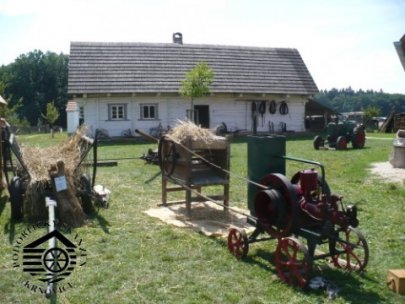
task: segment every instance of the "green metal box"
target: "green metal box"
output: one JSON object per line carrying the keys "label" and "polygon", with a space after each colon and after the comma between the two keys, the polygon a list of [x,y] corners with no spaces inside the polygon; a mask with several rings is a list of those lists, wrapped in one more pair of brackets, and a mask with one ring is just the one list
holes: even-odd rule
{"label": "green metal box", "polygon": [[[286,153],[286,136],[271,135],[273,136],[248,136],[247,138],[248,176],[249,180],[259,183],[264,176],[270,173],[280,173],[284,175],[286,174],[286,162],[283,157]],[[257,190],[257,186],[250,183],[248,185],[248,207],[251,215],[255,216],[254,205],[254,200]]]}

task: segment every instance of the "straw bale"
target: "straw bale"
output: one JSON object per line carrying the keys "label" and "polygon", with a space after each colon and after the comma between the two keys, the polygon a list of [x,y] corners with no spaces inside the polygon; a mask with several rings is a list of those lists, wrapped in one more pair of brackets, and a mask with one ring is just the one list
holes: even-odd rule
{"label": "straw bale", "polygon": [[21,145],[21,150],[22,158],[29,174],[30,174],[30,183],[42,182],[46,182],[50,180],[48,171],[52,164],[56,164],[58,160],[62,160],[64,162],[66,170],[73,172],[79,163],[83,148],[80,144],[81,134],[82,133],[78,132],[68,140],[57,145],[43,148],[37,147],[32,147]]}
{"label": "straw bale", "polygon": [[[21,145],[21,156],[30,177],[26,189],[25,196],[24,209],[30,219],[46,219],[48,215],[44,200],[45,192],[51,192],[55,195],[58,202],[58,206],[56,210],[58,219],[63,222],[73,227],[81,226],[84,222],[85,216],[80,202],[76,194],[76,189],[79,183],[79,178],[83,171],[82,167],[78,167],[83,151],[86,148],[81,140],[82,132],[80,131],[66,141],[56,145],[44,148],[36,147],[30,147]],[[68,190],[56,192],[51,178],[63,175],[66,177]]]}
{"label": "straw bale", "polygon": [[169,130],[167,134],[168,137],[183,144],[186,144],[188,140],[195,141],[201,141],[207,144],[209,144],[218,139],[212,131],[208,129],[202,128],[198,126],[191,121],[183,121],[179,120],[176,126]]}

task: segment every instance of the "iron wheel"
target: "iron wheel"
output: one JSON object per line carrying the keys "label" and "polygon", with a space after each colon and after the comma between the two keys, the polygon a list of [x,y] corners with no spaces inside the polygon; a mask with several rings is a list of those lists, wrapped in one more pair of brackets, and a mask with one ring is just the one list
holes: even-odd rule
{"label": "iron wheel", "polygon": [[246,257],[248,253],[249,249],[249,245],[247,236],[245,230],[240,228],[231,228],[229,231],[227,245],[230,252],[233,255],[238,259],[242,259]]}
{"label": "iron wheel", "polygon": [[368,263],[369,255],[369,250],[367,242],[362,233],[357,229],[350,226],[345,230],[339,230],[340,234],[343,234],[341,238],[339,235],[335,245],[334,251],[338,253],[332,257],[332,261],[334,265],[338,268],[344,269],[350,271],[355,271],[360,272],[364,270]]}
{"label": "iron wheel", "polygon": [[293,237],[279,239],[276,250],[275,255],[275,262],[277,273],[281,280],[287,284],[300,287],[305,288],[308,282],[309,275],[312,267],[312,264],[309,258],[308,251],[306,247],[297,239]]}
{"label": "iron wheel", "polygon": [[19,221],[23,219],[23,192],[22,187],[21,178],[17,176],[14,176],[9,186],[9,191],[11,207],[11,218],[14,220]]}

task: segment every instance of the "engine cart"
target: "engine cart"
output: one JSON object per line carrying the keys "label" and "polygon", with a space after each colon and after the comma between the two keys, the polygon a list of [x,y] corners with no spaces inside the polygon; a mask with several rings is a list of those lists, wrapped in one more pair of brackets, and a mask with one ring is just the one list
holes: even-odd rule
{"label": "engine cart", "polygon": [[[236,227],[229,230],[227,243],[229,251],[238,259],[243,259],[248,253],[250,244],[262,241],[273,240],[277,242],[274,258],[276,271],[281,280],[289,284],[303,288],[307,286],[315,260],[326,259],[336,267],[351,271],[362,271],[366,268],[369,257],[368,243],[358,228],[357,209],[354,205],[344,206],[342,197],[331,192],[325,177],[325,171],[323,165],[317,162],[284,156],[285,146],[285,138],[279,136],[264,138],[251,137],[248,141],[248,163],[249,179],[254,182],[249,184],[248,199],[248,205],[250,212],[247,220],[256,227],[249,237],[244,230]],[[289,179],[285,176],[285,164],[286,160],[304,163],[310,165],[309,169],[299,171]],[[316,250],[317,246],[323,250]],[[271,173],[262,174],[267,171]]]}

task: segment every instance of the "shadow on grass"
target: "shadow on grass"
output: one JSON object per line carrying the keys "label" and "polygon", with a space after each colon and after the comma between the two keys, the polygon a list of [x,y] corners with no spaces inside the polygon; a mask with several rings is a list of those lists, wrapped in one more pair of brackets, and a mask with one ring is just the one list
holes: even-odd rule
{"label": "shadow on grass", "polygon": [[15,221],[10,218],[8,222],[4,225],[4,234],[8,234],[9,243],[12,244],[14,242],[15,234]]}
{"label": "shadow on grass", "polygon": [[108,225],[109,226],[110,226],[109,222],[101,215],[97,212],[96,211],[89,215],[89,219],[93,222],[97,222],[101,229],[107,234],[111,233],[109,231]]}
{"label": "shadow on grass", "polygon": [[161,175],[161,171],[158,171],[157,173],[147,180],[146,179],[145,184],[148,184]]}
{"label": "shadow on grass", "polygon": [[[11,219],[11,215],[7,222],[4,226],[4,234],[8,234],[9,243],[12,244],[14,240],[15,236],[15,224],[14,220]],[[8,196],[2,196],[0,199],[0,216],[4,212],[6,204],[8,200]]]}
{"label": "shadow on grass", "polygon": [[0,197],[0,217],[3,212],[5,208],[6,204],[8,200],[8,197],[3,195],[3,196]]}
{"label": "shadow on grass", "polygon": [[[352,273],[345,271],[326,267],[326,268],[319,271],[318,270],[311,273],[311,277],[320,276],[326,279],[333,284],[339,289],[338,296],[348,302],[355,302],[356,304],[381,303],[387,299],[382,298],[378,293],[364,288],[368,283],[378,284],[379,283],[366,275],[368,274],[362,274]],[[257,249],[255,254],[247,256],[241,261],[248,264],[256,265],[271,273],[273,276],[278,278],[277,272],[274,263],[274,252],[261,249]],[[291,287],[302,293],[311,294],[328,297],[328,296],[325,290],[313,290],[308,288],[302,289]]]}

